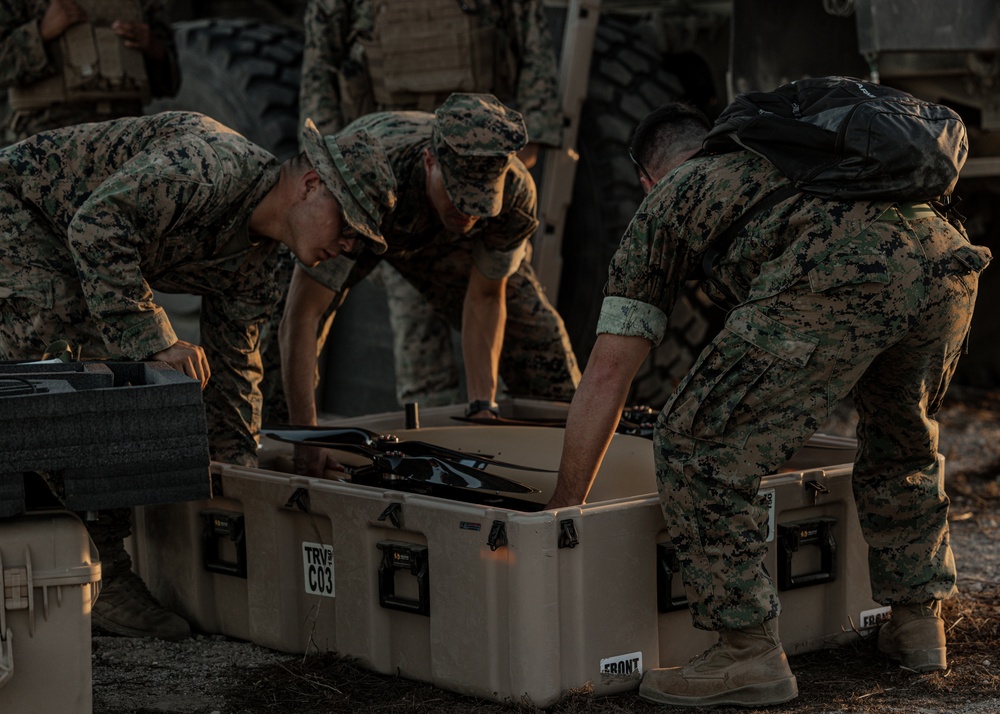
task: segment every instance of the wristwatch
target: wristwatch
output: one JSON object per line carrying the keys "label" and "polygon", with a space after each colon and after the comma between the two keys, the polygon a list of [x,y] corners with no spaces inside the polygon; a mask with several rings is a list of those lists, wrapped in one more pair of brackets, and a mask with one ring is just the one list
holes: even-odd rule
{"label": "wristwatch", "polygon": [[499,416],[499,406],[495,401],[489,400],[474,400],[468,404],[465,414],[466,417],[470,417],[475,414],[481,411],[491,411],[495,416]]}

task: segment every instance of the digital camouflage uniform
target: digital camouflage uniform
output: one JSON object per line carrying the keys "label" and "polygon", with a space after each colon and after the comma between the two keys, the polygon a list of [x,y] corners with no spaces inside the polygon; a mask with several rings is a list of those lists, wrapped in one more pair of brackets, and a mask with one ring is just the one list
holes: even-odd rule
{"label": "digital camouflage uniform", "polygon": [[280,167],[270,154],[215,121],[196,113],[170,112],[145,117],[121,119],[45,132],[0,151],[0,358],[37,360],[52,341],[63,338],[82,350],[82,358],[142,360],[173,345],[177,339],[162,308],[155,306],[151,289],[202,295],[201,342],[213,373],[204,393],[212,459],[233,463],[255,465],[260,413],[258,334],[280,292],[273,278],[278,242],[271,240],[252,242],[247,228],[252,211],[277,181]]}
{"label": "digital camouflage uniform", "polygon": [[[844,397],[852,393],[860,418],[853,485],[860,520],[868,544],[873,598],[884,604],[940,600],[955,592],[955,567],[949,544],[943,465],[937,456],[938,432],[934,419],[962,349],[973,310],[979,274],[991,256],[930,208],[798,197],[752,218],[725,254],[705,288],[716,299],[728,292],[736,298],[722,331],[702,353],[660,414],[653,443],[659,490],[671,542],[678,549],[695,626],[711,630],[736,630],[777,617],[780,603],[762,561],[766,551],[767,508],[758,498],[759,482],[798,450]],[[598,332],[645,337],[657,343],[685,279],[695,274],[711,240],[784,180],[768,162],[746,152],[690,159],[654,187],[638,210],[612,262]]]}
{"label": "digital camouflage uniform", "polygon": [[[50,4],[50,0],[14,0],[0,4],[0,88],[27,88],[46,80],[50,81],[61,72],[61,64],[57,62],[59,38],[48,43],[43,42],[39,33],[39,22]],[[8,127],[15,140],[26,138],[41,131],[80,123],[101,121],[126,116],[137,116],[143,114],[143,102],[134,95],[97,101],[78,100],[54,103],[47,107],[18,110],[11,115]],[[153,35],[165,48],[166,56],[161,62],[144,58],[143,62],[151,96],[173,96],[180,86],[180,74],[173,35],[169,22],[164,0],[141,0],[123,8],[123,12],[136,12],[148,24]],[[88,2],[80,1],[85,10]],[[75,26],[77,32],[83,27]]]}
{"label": "digital camouflage uniform", "polygon": [[[0,151],[0,360],[37,359],[54,339],[66,339],[89,359],[146,359],[178,342],[163,309],[154,304],[153,289],[201,295],[201,344],[212,372],[204,396],[212,460],[254,466],[261,413],[260,335],[281,292],[275,278],[279,241],[250,234],[252,213],[278,184],[281,169],[272,155],[215,121],[197,113],[169,112],[47,131]],[[86,526],[101,554],[103,587],[91,614],[95,626],[119,635],[181,639],[191,636],[187,622],[162,607],[133,572],[124,541],[130,530],[130,508],[104,510]],[[366,194],[359,184],[392,183],[387,160],[372,137],[356,134],[306,144],[312,165],[339,205],[343,219],[377,250],[384,246],[372,218],[376,204],[394,202],[393,193]],[[47,478],[57,494],[61,490],[58,473]]]}
{"label": "digital camouflage uniform", "polygon": [[[507,316],[499,372],[512,392],[569,400],[579,381],[579,371],[563,322],[545,297],[528,262],[523,258],[526,242],[536,229],[534,184],[524,165],[514,158],[507,169],[500,212],[494,217],[481,219],[466,236],[446,233],[425,192],[424,149],[431,147],[436,115],[420,112],[371,113],[351,124],[345,131],[367,130],[384,144],[397,184],[398,198],[395,209],[383,218],[380,229],[389,249],[379,257],[366,250],[355,261],[342,256],[305,270],[317,281],[338,293],[332,302],[334,311],[342,303],[350,288],[366,276],[384,258],[456,329],[460,329],[464,296],[473,264],[491,280],[507,276],[506,297]],[[449,162],[438,150],[447,184]],[[476,151],[471,137],[462,138],[469,152]],[[323,328],[322,343],[333,318],[332,313]],[[464,127],[471,122],[459,120]]]}
{"label": "digital camouflage uniform", "polygon": [[[309,0],[305,13],[305,41],[300,98],[301,118],[313,118],[323,135],[336,132],[361,115],[374,111],[419,109],[432,112],[453,91],[490,92],[523,115],[531,141],[551,146],[560,146],[562,129],[558,101],[556,60],[540,0],[488,0],[467,5],[482,7],[477,13],[468,16],[476,28],[494,30],[497,48],[490,48],[494,74],[487,86],[447,86],[434,93],[396,93],[391,101],[378,101],[372,86],[366,44],[372,40],[374,7],[379,0]],[[464,401],[460,389],[460,374],[452,348],[450,327],[397,271],[384,262],[372,274],[385,287],[393,336],[398,399],[401,405],[414,400],[428,406]],[[430,13],[449,11],[461,15],[458,0],[420,0],[409,5]],[[414,62],[426,75],[430,62],[415,58]],[[448,33],[450,28],[442,27],[438,32]],[[441,40],[429,39],[430,46]]]}

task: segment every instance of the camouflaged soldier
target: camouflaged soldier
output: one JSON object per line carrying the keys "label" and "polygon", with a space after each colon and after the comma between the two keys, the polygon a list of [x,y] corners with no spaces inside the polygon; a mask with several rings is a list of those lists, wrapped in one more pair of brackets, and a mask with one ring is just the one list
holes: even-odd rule
{"label": "camouflaged soldier", "polygon": [[[309,0],[305,14],[305,40],[300,97],[301,118],[311,117],[322,134],[333,134],[358,117],[375,111],[406,110],[434,111],[452,92],[488,92],[523,114],[530,141],[517,155],[530,170],[541,146],[560,146],[562,133],[561,113],[558,101],[556,60],[541,0],[412,0],[406,4],[389,0]],[[461,401],[460,372],[452,347],[451,330],[413,286],[388,264],[381,264],[372,274],[386,289],[391,322],[399,403],[446,404]]]}
{"label": "camouflaged soldier", "polygon": [[143,114],[143,105],[153,96],[173,96],[181,84],[175,45],[163,0],[16,0],[0,4],[0,87],[7,87],[12,114],[7,126],[17,140],[44,130],[75,124]]}
{"label": "camouflaged soldier", "polygon": [[[296,265],[280,330],[282,372],[292,423],[315,424],[314,377],[316,360],[336,311],[350,290],[383,259],[392,265],[461,333],[471,416],[494,415],[498,370],[508,388],[516,393],[570,399],[580,375],[562,320],[547,301],[524,255],[526,243],[536,228],[534,183],[515,153],[526,142],[522,117],[488,94],[454,94],[433,114],[421,112],[391,112],[368,115],[348,126],[344,131],[367,131],[379,139],[385,147],[400,189],[396,208],[382,217],[381,230],[388,247],[383,257],[366,250],[354,259],[341,257],[314,268]],[[299,449],[296,467],[309,475],[322,475],[322,451]]]}
{"label": "camouflaged soldier", "polygon": [[[796,452],[845,396],[852,395],[860,417],[853,487],[861,524],[868,544],[873,599],[893,607],[892,621],[880,631],[879,648],[907,668],[923,672],[946,668],[940,601],[955,594],[956,569],[948,543],[947,502],[935,417],[970,327],[979,273],[991,259],[988,249],[970,244],[963,231],[945,220],[931,205],[818,199],[800,194],[752,217],[722,257],[706,287],[712,298],[733,297],[725,326],[680,384],[658,418],[654,446],[659,492],[671,543],[677,548],[695,626],[720,633],[719,644],[686,666],[646,671],[639,693],[646,699],[676,706],[769,705],[795,698],[798,690],[778,637],[779,600],[764,565],[768,511],[758,496],[759,482]],[[714,239],[774,189],[789,183],[764,159],[745,151],[715,156],[698,154],[709,122],[681,105],[668,105],[647,118],[636,130],[632,147],[647,194],[612,261],[596,342],[571,410],[557,488],[549,508],[583,502],[617,422],[632,377],[652,346],[660,340],[684,280],[695,274]]]}
{"label": "camouflaged soldier", "polygon": [[[261,412],[259,336],[281,291],[273,276],[279,245],[287,246],[304,265],[312,266],[365,243],[373,253],[386,248],[378,229],[381,214],[394,205],[393,178],[384,154],[374,137],[356,131],[310,144],[307,152],[280,165],[271,155],[233,131],[198,113],[171,112],[49,130],[0,151],[0,360],[36,360],[55,339],[66,339],[88,359],[162,360],[203,384],[212,460],[254,466]],[[102,593],[93,610],[94,624],[119,634],[179,638],[189,635],[187,622],[160,607],[133,573],[122,543],[129,530],[128,509],[105,512],[90,528],[105,564]],[[162,308],[154,304],[153,289],[202,295],[201,332],[204,347],[178,340]]]}

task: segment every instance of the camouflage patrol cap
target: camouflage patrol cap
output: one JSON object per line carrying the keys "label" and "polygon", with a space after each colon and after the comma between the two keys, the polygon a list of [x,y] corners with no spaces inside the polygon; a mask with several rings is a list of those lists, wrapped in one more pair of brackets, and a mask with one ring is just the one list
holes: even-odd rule
{"label": "camouflage patrol cap", "polygon": [[380,229],[381,220],[396,204],[396,182],[383,147],[377,138],[364,130],[321,137],[313,121],[307,118],[303,134],[305,153],[340,206],[344,220],[365,239],[368,246],[377,254],[385,253],[387,246]]}
{"label": "camouflage patrol cap", "polygon": [[445,188],[451,201],[458,210],[469,216],[489,217],[499,215],[503,202],[504,177],[513,157],[527,142],[527,133],[522,115],[505,106],[491,94],[474,94],[454,93],[436,110],[432,141],[442,172]]}

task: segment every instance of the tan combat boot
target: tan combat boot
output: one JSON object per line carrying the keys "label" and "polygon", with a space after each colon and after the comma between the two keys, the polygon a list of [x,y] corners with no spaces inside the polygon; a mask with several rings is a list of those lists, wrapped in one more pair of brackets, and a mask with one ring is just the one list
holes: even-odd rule
{"label": "tan combat boot", "polygon": [[754,707],[778,704],[794,699],[798,693],[796,680],[789,667],[788,662],[777,635],[777,625],[775,619],[754,627],[737,630],[720,631],[718,643],[683,667],[648,670],[643,677],[639,691],[641,697],[650,701],[677,706],[701,707],[719,705],[730,705]]}
{"label": "tan combat boot", "polygon": [[941,610],[941,602],[932,600],[924,603],[893,605],[891,619],[880,628],[878,635],[878,650],[894,660],[898,660],[903,668],[919,672],[941,671],[947,669],[946,650],[946,640],[943,621],[940,616]]}
{"label": "tan combat boot", "polygon": [[136,574],[129,570],[117,573],[112,579],[103,581],[101,591],[92,611],[92,624],[98,628],[114,634],[130,637],[152,637],[173,641],[191,638],[190,627],[186,620],[164,608],[150,593],[143,582]]}
{"label": "tan combat boot", "polygon": [[130,509],[111,509],[101,512],[99,519],[87,523],[87,528],[99,552],[102,568],[102,580],[101,591],[92,611],[92,626],[117,635],[132,637],[153,637],[166,640],[179,640],[191,637],[190,627],[187,621],[163,607],[151,594],[144,583],[132,570],[131,560],[124,546],[124,539],[130,532]]}

